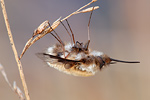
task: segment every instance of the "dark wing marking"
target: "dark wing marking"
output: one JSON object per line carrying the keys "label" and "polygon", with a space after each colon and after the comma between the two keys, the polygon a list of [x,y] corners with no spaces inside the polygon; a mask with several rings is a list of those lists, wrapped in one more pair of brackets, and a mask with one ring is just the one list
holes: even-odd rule
{"label": "dark wing marking", "polygon": [[66,65],[63,66],[67,69],[71,68],[72,66],[79,62],[80,62],[82,61],[72,60],[71,60],[63,58],[56,56],[44,53],[36,53],[37,56],[41,59],[47,62],[48,62],[52,59],[56,60],[55,61],[55,63],[60,62]]}

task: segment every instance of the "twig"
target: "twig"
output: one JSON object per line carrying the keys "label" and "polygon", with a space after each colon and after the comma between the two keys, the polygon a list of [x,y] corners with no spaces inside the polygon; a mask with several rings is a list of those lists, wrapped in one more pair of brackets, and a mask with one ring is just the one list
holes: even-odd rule
{"label": "twig", "polygon": [[0,71],[8,84],[13,91],[18,95],[21,100],[25,100],[24,94],[23,93],[18,86],[17,87],[15,80],[12,87],[12,85],[11,85],[7,77],[7,75],[5,71],[3,66],[0,64]]}
{"label": "twig", "polygon": [[80,8],[66,17],[61,20],[62,21],[66,20],[67,19],[73,15],[76,14],[80,13],[78,12],[80,11],[84,8],[91,4],[92,3],[98,1],[96,0],[92,0],[92,1],[85,5]]}
{"label": "twig", "polygon": [[[45,21],[34,31],[33,36],[29,39],[25,45],[23,50],[19,58],[20,60],[28,48],[38,40],[44,36],[48,33],[49,33],[58,27],[60,23],[61,22],[67,19],[73,15],[77,14],[82,13],[90,12],[99,8],[99,6],[91,7],[86,9],[82,9],[84,8],[91,4],[92,3],[98,1],[96,0],[92,0],[92,1],[80,8],[69,15],[62,19],[61,18],[61,17],[54,22],[51,27],[48,27],[47,25],[47,21]],[[34,37],[36,38],[33,38]]]}
{"label": "twig", "polygon": [[15,47],[15,45],[13,39],[13,38],[10,27],[8,20],[8,19],[5,6],[4,1],[5,0],[1,0],[1,5],[4,18],[7,30],[10,41],[10,43],[12,47],[12,49],[14,53],[15,59],[17,63],[20,75],[20,76],[24,90],[25,94],[27,100],[31,100],[30,99],[27,87],[24,74],[23,71],[22,65],[21,62],[18,57],[17,51]]}

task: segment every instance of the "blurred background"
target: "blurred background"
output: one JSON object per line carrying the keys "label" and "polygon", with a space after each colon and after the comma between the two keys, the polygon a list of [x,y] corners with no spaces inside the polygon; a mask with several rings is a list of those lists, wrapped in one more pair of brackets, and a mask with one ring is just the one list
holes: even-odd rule
{"label": "blurred background", "polygon": [[[102,51],[110,56],[110,57],[123,60],[136,61],[136,60],[142,62],[139,64],[126,64],[118,63],[105,68],[94,76],[90,77],[77,77],[65,74],[47,66],[43,61],[36,57],[35,53],[39,52],[43,52],[47,47],[51,46],[57,42],[49,33],[29,48],[21,60],[23,67],[26,80],[31,100],[100,100],[150,100],[150,60],[149,62],[150,50],[150,0],[99,0],[90,6],[100,6],[99,10],[94,10],[90,25],[91,39],[90,47],[94,50]],[[89,0],[5,0],[5,4],[14,40],[18,53],[21,54],[23,48],[28,39],[32,36],[33,32],[43,21],[48,20],[52,23],[62,15],[62,19],[82,6],[91,1]],[[17,66],[10,44],[1,9],[0,11],[0,62],[4,67],[10,82],[16,81],[18,86],[23,90]],[[69,22],[75,35],[76,40],[83,42],[87,42],[87,27],[90,13],[81,14],[75,15],[68,19]],[[18,96],[12,91],[0,73],[0,100],[19,100]],[[64,29],[61,24],[56,30],[56,31],[61,37],[64,41],[70,41],[69,37]]]}

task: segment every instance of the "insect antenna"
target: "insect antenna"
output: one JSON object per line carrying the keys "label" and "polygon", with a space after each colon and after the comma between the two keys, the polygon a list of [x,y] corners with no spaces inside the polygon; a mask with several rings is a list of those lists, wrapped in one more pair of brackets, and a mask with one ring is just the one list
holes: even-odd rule
{"label": "insect antenna", "polygon": [[61,23],[67,32],[71,39],[71,44],[73,41],[73,39],[70,32],[68,30],[61,20],[60,21]]}
{"label": "insect antenna", "polygon": [[111,58],[109,59],[112,61],[116,61],[109,64],[114,64],[115,62],[128,63],[141,63],[138,61],[124,61]]}
{"label": "insect antenna", "polygon": [[73,42],[75,45],[75,40],[73,32],[71,28],[67,19],[66,18],[67,25],[68,25],[72,35]]}

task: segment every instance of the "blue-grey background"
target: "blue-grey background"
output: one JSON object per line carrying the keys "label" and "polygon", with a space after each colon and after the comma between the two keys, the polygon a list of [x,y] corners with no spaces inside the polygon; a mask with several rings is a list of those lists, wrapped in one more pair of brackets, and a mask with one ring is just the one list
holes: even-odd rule
{"label": "blue-grey background", "polygon": [[[94,11],[91,21],[90,30],[91,41],[90,46],[93,50],[101,51],[107,54],[113,58],[116,58],[124,60],[137,60],[141,62],[140,64],[122,64],[120,63],[112,65],[104,69],[98,73],[94,76],[90,77],[77,77],[65,74],[58,71],[52,68],[47,67],[40,59],[36,57],[35,53],[44,51],[47,47],[51,46],[57,42],[50,34],[47,35],[38,41],[28,49],[22,59],[21,59],[27,84],[31,100],[100,100],[150,100],[150,63],[149,59],[150,53],[150,10],[150,0],[100,0],[90,6],[100,6],[99,9]],[[52,23],[61,16],[63,18],[87,3],[91,0],[5,0],[5,4],[14,40],[18,53],[20,54],[24,46],[27,41],[32,35],[34,29],[38,27],[43,21],[48,20]],[[3,17],[0,10],[0,62],[4,67],[10,82],[16,81],[18,86],[23,90],[18,70],[11,47],[9,41]],[[81,14],[75,15],[68,19],[73,31],[75,35],[76,40],[83,42],[87,42],[87,26],[89,18],[90,13]],[[14,93],[12,91],[4,79],[0,73],[0,100],[19,100],[18,96]],[[55,31],[61,36],[64,41],[70,41],[69,37],[63,27],[60,25]]]}

